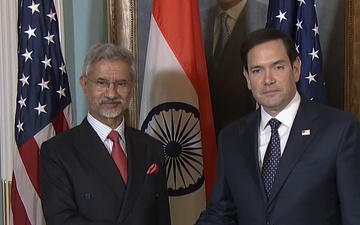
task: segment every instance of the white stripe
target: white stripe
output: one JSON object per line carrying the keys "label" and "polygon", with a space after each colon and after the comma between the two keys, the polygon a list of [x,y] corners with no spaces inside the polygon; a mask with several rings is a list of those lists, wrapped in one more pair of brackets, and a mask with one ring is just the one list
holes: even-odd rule
{"label": "white stripe", "polygon": [[165,102],[171,101],[172,102],[183,102],[192,105],[197,108],[199,108],[197,95],[189,79],[164,38],[153,16],[152,15],[149,36],[149,43],[146,60],[141,106],[140,121],[143,121],[146,117],[148,113],[153,107]]}
{"label": "white stripe", "polygon": [[40,199],[31,182],[23,163],[20,156],[19,151],[16,151],[14,155],[14,173],[16,181],[16,187],[18,191],[20,198],[23,203],[29,220],[32,225],[45,225],[45,221],[43,215]]}
{"label": "white stripe", "polygon": [[171,211],[172,225],[194,225],[199,216],[201,212],[205,209],[206,205],[205,188],[204,184],[199,190],[190,194],[179,197],[170,197],[169,199],[170,207]]}
{"label": "white stripe", "polygon": [[[147,55],[144,76],[144,82],[141,105],[140,118],[141,124],[152,109],[160,104],[167,102],[180,102],[190,104],[199,110],[198,101],[198,97],[192,84],[184,70],[181,66],[162,34],[153,16],[152,15],[151,20]],[[206,205],[204,184],[200,189],[195,192],[183,196],[175,197],[170,197],[172,225],[187,225],[194,224],[202,211]],[[183,122],[189,119],[189,124],[195,125],[194,132],[200,131],[200,126],[195,117],[188,117],[185,112],[178,110],[171,110],[161,113],[161,118],[152,124],[152,128],[145,131],[156,138],[156,134],[151,129],[159,130],[159,127],[166,127],[163,121],[164,117],[166,121],[174,120],[177,125],[182,115]],[[176,181],[174,176],[170,176],[168,182],[168,188],[185,188],[181,175],[176,171]],[[185,175],[184,178],[187,185],[191,182],[191,178]],[[188,169],[191,173],[196,175],[198,173],[189,166]],[[194,165],[199,172],[204,169],[198,165]],[[200,132],[193,139],[200,140],[201,134]],[[197,153],[201,154],[201,143],[196,144],[200,149]],[[196,159],[202,163],[202,156]],[[186,132],[190,132],[187,128]]]}
{"label": "white stripe", "polygon": [[[33,186],[28,175],[18,150],[14,154],[15,159],[14,172],[18,192],[21,200],[24,205],[25,210],[29,219],[30,223],[34,225],[45,225],[41,203],[41,200]],[[55,130],[52,123],[50,123],[37,133],[34,138],[38,146],[41,146],[42,143],[55,135]],[[70,103],[64,110],[64,114],[68,124],[71,128],[72,120],[72,114]]]}
{"label": "white stripe", "polygon": [[[54,136],[55,136],[56,132],[54,128],[53,123],[50,123],[46,126],[36,134],[34,136],[35,142],[36,140],[37,145],[41,147],[41,144],[45,141],[49,139]],[[69,104],[63,111],[63,113],[68,124],[71,129],[72,123],[72,113],[71,104]]]}
{"label": "white stripe", "polygon": [[36,134],[35,133],[34,138],[38,146],[41,147],[41,144],[45,141],[49,139],[54,136],[56,135],[54,127],[52,123],[50,123],[46,126]]}
{"label": "white stripe", "polygon": [[74,126],[73,121],[72,109],[71,102],[68,106],[67,105],[63,111],[63,113],[65,117],[68,124],[69,128],[72,128]]}

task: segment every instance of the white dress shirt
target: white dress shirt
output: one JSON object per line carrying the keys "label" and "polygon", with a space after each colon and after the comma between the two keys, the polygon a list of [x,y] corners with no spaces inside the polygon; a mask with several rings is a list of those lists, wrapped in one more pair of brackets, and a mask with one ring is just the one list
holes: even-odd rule
{"label": "white dress shirt", "polygon": [[[280,138],[280,142],[281,154],[282,155],[284,151],[291,129],[293,123],[298,110],[300,104],[301,98],[298,92],[297,92],[292,100],[275,118],[281,122],[281,124],[278,130]],[[261,120],[259,130],[259,137],[258,141],[259,145],[259,163],[261,169],[264,158],[271,135],[271,129],[268,125],[268,121],[272,118],[261,106]]]}
{"label": "white dress shirt", "polygon": [[[89,113],[87,115],[87,119],[90,124],[98,135],[104,144],[110,155],[112,151],[113,142],[108,138],[109,133],[113,130],[113,129],[97,120]],[[120,137],[120,144],[126,156],[127,156],[126,143],[124,132],[125,127],[124,118],[123,118],[121,123],[115,130],[119,133]]]}

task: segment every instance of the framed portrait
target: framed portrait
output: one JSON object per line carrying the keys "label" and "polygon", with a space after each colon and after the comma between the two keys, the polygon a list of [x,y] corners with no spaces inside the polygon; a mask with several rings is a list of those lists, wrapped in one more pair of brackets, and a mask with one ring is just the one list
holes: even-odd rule
{"label": "framed portrait", "polygon": [[[326,86],[326,92],[328,100],[328,105],[348,111],[360,118],[360,74],[357,72],[360,71],[360,0],[316,0],[316,4],[322,50],[324,58],[324,75]],[[128,115],[128,122],[130,126],[138,127],[138,118],[142,87],[147,45],[152,6],[152,0],[108,0],[109,20],[109,41],[116,44],[124,46],[132,51],[137,60],[138,65],[138,83],[137,87],[134,91],[134,97]],[[216,5],[216,0],[199,0],[200,10],[202,12]],[[269,0],[246,0],[260,4],[267,7]]]}

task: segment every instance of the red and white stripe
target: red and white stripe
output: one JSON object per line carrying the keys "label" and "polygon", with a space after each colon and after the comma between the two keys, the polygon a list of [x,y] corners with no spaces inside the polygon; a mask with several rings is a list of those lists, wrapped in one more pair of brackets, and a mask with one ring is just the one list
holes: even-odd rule
{"label": "red and white stripe", "polygon": [[42,143],[55,135],[72,127],[73,122],[71,105],[68,105],[54,120],[41,130],[32,138],[25,142],[18,151],[15,151],[14,160],[14,167],[12,185],[12,209],[14,217],[14,225],[45,225],[41,204],[40,185],[40,147]]}

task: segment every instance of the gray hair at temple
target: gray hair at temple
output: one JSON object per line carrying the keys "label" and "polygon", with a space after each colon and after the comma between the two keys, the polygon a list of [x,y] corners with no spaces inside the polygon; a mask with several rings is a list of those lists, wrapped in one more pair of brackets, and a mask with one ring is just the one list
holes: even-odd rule
{"label": "gray hair at temple", "polygon": [[132,78],[132,80],[136,80],[136,66],[135,59],[130,51],[125,48],[109,43],[101,43],[91,46],[89,49],[84,60],[83,65],[82,75],[87,76],[88,76],[91,71],[93,66],[95,64],[103,59],[110,60],[119,60],[129,65],[130,69],[130,73]]}

